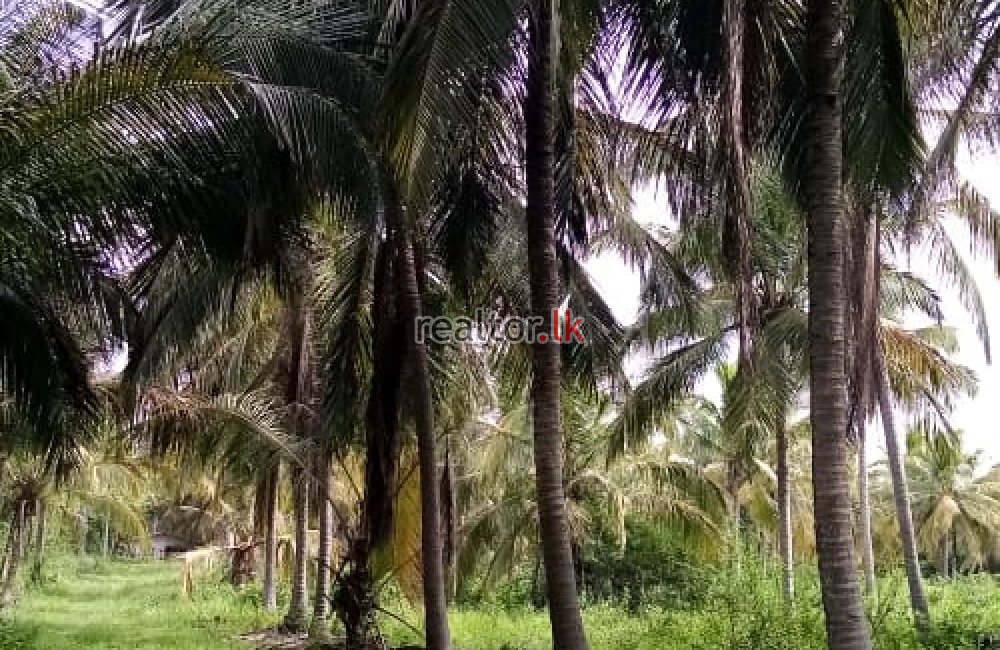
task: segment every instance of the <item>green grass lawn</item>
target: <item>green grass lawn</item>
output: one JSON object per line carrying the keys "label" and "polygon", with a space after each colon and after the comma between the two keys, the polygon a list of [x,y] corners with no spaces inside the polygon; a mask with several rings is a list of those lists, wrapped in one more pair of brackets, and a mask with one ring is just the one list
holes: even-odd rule
{"label": "green grass lawn", "polygon": [[[27,588],[16,605],[0,613],[0,650],[249,650],[249,646],[237,640],[239,634],[273,625],[281,615],[261,612],[258,589],[234,590],[220,574],[208,574],[198,581],[190,599],[180,593],[180,566],[172,562],[86,562],[82,569],[72,557],[50,563],[44,583]],[[825,647],[819,598],[814,579],[803,576],[796,605],[786,607],[777,591],[777,583],[753,574],[727,581],[699,608],[670,611],[645,606],[637,615],[612,606],[588,606],[584,616],[593,650],[821,650]],[[945,585],[931,580],[927,588],[937,628],[931,643],[920,645],[912,631],[902,578],[898,575],[881,580],[880,597],[868,605],[877,650],[949,650],[975,647],[978,634],[1000,632],[1000,582],[991,577],[965,578]],[[464,650],[546,650],[551,647],[546,613],[523,606],[504,606],[497,604],[455,608],[450,615],[455,647]],[[416,642],[420,637],[390,617],[382,617],[384,628],[393,643]],[[420,621],[419,604],[394,599],[393,610],[410,622]]]}
{"label": "green grass lawn", "polygon": [[251,590],[241,594],[224,587],[202,586],[190,600],[180,594],[179,565],[173,562],[137,562],[89,563],[83,568],[77,568],[73,560],[47,570],[55,575],[43,584],[26,589],[17,603],[2,615],[0,622],[0,650],[229,650],[249,647],[233,638],[238,634],[273,623],[273,618],[259,611],[256,604],[257,594]]}

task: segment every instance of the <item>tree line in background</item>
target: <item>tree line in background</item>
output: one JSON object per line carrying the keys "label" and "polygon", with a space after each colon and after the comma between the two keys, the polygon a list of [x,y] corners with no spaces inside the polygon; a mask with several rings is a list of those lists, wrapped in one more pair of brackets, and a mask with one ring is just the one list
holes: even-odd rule
{"label": "tree line in background", "polygon": [[[1000,228],[991,205],[955,169],[961,147],[994,145],[1000,13],[986,0],[711,0],[513,0],[449,1],[113,0],[94,8],[32,0],[0,4],[0,413],[10,523],[1,584],[9,600],[31,536],[39,572],[48,517],[74,516],[82,552],[93,532],[107,555],[114,540],[141,539],[150,516],[207,543],[222,535],[233,556],[233,581],[246,581],[259,552],[264,607],[275,609],[283,516],[291,510],[290,598],[284,627],[325,637],[335,614],[352,649],[378,643],[379,594],[391,582],[422,602],[427,648],[449,648],[448,601],[490,586],[533,561],[532,598],[548,607],[554,648],[586,649],[579,593],[634,592],[637,576],[594,548],[648,538],[650,524],[698,561],[735,562],[749,542],[780,559],[785,597],[793,599],[795,560],[817,557],[829,647],[837,650],[872,647],[861,594],[876,590],[876,564],[904,563],[915,626],[926,635],[933,626],[922,582],[922,558],[943,574],[993,565],[1000,512],[998,477],[965,454],[947,416],[959,399],[976,391],[975,374],[955,361],[956,333],[944,325],[938,286],[956,295],[990,355],[986,305],[951,233],[963,229],[979,253],[996,262]],[[417,343],[418,317],[471,314],[484,307],[508,317],[539,316],[547,332],[559,308],[584,318],[585,343]],[[594,252],[619,254],[641,277],[639,319],[633,326],[618,323],[583,265]],[[651,227],[632,218],[633,191],[653,185],[668,199],[672,227]],[[929,257],[936,276],[925,278],[892,265],[897,254],[913,249]],[[888,456],[870,472],[865,439],[878,421]],[[650,360],[638,383],[624,376],[624,359],[639,353]],[[697,396],[697,387],[714,373],[723,392],[717,403]],[[902,450],[896,417],[913,425]]]}

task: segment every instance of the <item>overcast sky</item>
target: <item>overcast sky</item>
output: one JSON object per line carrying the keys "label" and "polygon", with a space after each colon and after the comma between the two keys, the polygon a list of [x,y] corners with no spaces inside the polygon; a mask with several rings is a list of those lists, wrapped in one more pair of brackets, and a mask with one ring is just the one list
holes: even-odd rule
{"label": "overcast sky", "polygon": [[[997,432],[1000,415],[1000,368],[986,363],[983,349],[971,321],[955,298],[954,291],[945,286],[938,286],[943,299],[945,325],[956,327],[961,348],[955,359],[973,369],[979,377],[980,386],[977,397],[963,400],[950,418],[955,427],[964,431],[964,442],[968,451],[980,449],[984,451],[984,464],[1000,463],[1000,437]],[[607,301],[620,321],[627,324],[635,321],[638,305],[639,279],[614,255],[603,255],[590,259],[587,265]],[[994,344],[994,354],[1000,362],[1000,347],[996,327],[1000,318],[1000,284],[990,261],[976,257],[970,252],[969,239],[960,228],[949,228],[959,249],[966,253],[966,259],[978,283],[985,303]],[[995,155],[970,155],[966,153],[958,163],[965,177],[996,205],[1000,206],[1000,158]],[[634,217],[642,223],[663,224],[669,220],[664,198],[651,189],[637,194],[634,207]],[[935,268],[917,250],[907,258],[894,260],[898,267],[910,270],[933,283],[936,278]],[[710,379],[698,389],[709,397],[718,399],[719,390]],[[884,446],[879,435],[869,434],[872,455],[880,455]],[[642,368],[638,362],[629,367],[634,374]],[[912,325],[926,324],[915,319]]]}

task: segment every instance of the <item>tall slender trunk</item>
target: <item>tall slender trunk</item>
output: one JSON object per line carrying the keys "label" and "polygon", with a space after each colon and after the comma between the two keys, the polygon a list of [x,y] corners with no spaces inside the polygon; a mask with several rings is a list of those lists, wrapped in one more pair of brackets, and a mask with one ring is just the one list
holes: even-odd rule
{"label": "tall slender trunk", "polygon": [[12,523],[9,529],[4,548],[4,551],[2,559],[2,565],[0,565],[0,585],[6,581],[7,574],[11,565],[11,554],[13,547],[16,531],[14,522],[16,522],[16,516],[11,519]]}
{"label": "tall slender trunk", "polygon": [[[542,322],[541,334],[553,335],[553,314],[559,304],[559,281],[555,234],[555,168],[554,145],[555,121],[555,63],[557,58],[554,22],[558,13],[558,0],[536,0],[530,25],[527,87],[524,108],[526,144],[525,155],[527,239],[532,314]],[[560,422],[560,349],[553,341],[532,344],[532,378],[531,391],[539,525],[553,643],[560,650],[583,650],[587,645],[577,594],[563,486],[563,440]]]}
{"label": "tall slender trunk", "polygon": [[275,467],[268,469],[266,494],[264,522],[264,532],[265,536],[262,599],[264,610],[273,611],[277,608],[277,529],[277,507],[279,468],[276,464]]}
{"label": "tall slender trunk", "polygon": [[36,521],[34,508],[35,504],[34,500],[29,501],[25,500],[26,513],[24,525],[24,529],[22,533],[22,543],[20,561],[23,563],[29,551],[34,539],[34,529]]}
{"label": "tall slender trunk", "polygon": [[843,278],[844,209],[842,191],[842,145],[840,93],[842,66],[840,0],[807,0],[806,43],[808,98],[808,148],[804,171],[804,188],[808,203],[808,248],[810,395],[810,414],[813,442],[813,484],[817,553],[828,643],[831,650],[871,650],[871,642],[857,577],[852,534],[852,511],[847,474],[848,397],[845,368],[845,290]]}
{"label": "tall slender trunk", "polygon": [[448,582],[448,591],[451,599],[456,599],[458,590],[457,551],[457,536],[458,532],[457,513],[457,503],[455,487],[455,471],[452,457],[451,444],[451,433],[445,439],[445,453],[444,466],[441,473],[441,487],[443,514],[442,516],[444,529],[445,541],[444,547],[446,574]]}
{"label": "tall slender trunk", "polygon": [[[351,531],[346,556],[336,581],[331,606],[344,627],[347,647],[367,647],[375,637],[375,597],[371,558],[376,549],[390,540],[394,521],[400,447],[399,422],[399,396],[405,356],[405,330],[398,304],[398,274],[392,241],[384,241],[378,248],[375,261],[372,306],[374,318],[372,336],[372,379],[369,383],[365,419],[365,464],[364,493],[356,528]],[[387,197],[393,188],[388,185],[384,190]],[[384,178],[387,184],[390,178],[387,173]],[[387,201],[390,206],[399,202]]]}
{"label": "tall slender trunk", "polygon": [[958,577],[960,565],[959,566],[958,551],[959,551],[957,537],[957,529],[953,527],[950,534],[951,552],[951,577]]}
{"label": "tall slender trunk", "polygon": [[790,602],[794,599],[794,559],[793,550],[791,492],[789,488],[788,449],[788,441],[784,417],[778,419],[776,447],[777,461],[776,465],[777,483],[778,521],[779,526],[778,537],[778,545],[782,568],[782,589],[785,599]]}
{"label": "tall slender trunk", "polygon": [[[293,438],[305,441],[312,440],[313,427],[307,413],[310,400],[312,378],[311,331],[311,315],[308,303],[310,284],[308,275],[309,266],[303,259],[291,269],[290,291],[287,301],[285,324],[288,349],[284,378],[286,403],[289,409],[289,430]],[[308,596],[308,507],[310,466],[305,460],[306,466],[296,464],[290,473],[293,492],[294,530],[294,550],[290,600],[283,627],[292,632],[303,632],[308,626],[307,610]]]}
{"label": "tall slender trunk", "polygon": [[297,467],[291,474],[293,483],[294,503],[294,560],[289,607],[283,623],[284,629],[294,632],[304,631],[307,627],[308,559],[308,497],[309,489],[308,472]]}
{"label": "tall slender trunk", "polygon": [[23,536],[25,525],[25,509],[26,503],[22,498],[18,503],[12,516],[10,553],[8,559],[5,576],[0,595],[0,606],[5,606],[16,596],[17,586],[17,576],[22,554]]}
{"label": "tall slender trunk", "polygon": [[723,108],[722,150],[725,157],[726,217],[725,238],[731,266],[730,275],[737,289],[736,293],[739,333],[738,365],[740,374],[748,372],[752,361],[752,351],[756,326],[756,295],[753,282],[752,251],[752,204],[747,155],[745,100],[743,91],[746,13],[746,0],[723,0],[723,22],[726,66],[722,100]]}
{"label": "tall slender trunk", "polygon": [[411,363],[413,398],[421,496],[421,550],[426,644],[427,650],[446,650],[450,647],[441,522],[440,493],[435,446],[434,409],[430,370],[425,344],[417,336],[417,323],[422,313],[421,297],[414,256],[413,233],[398,202],[390,208],[396,228],[399,282],[402,313]]}
{"label": "tall slender trunk", "polygon": [[360,536],[351,540],[347,560],[350,566],[336,586],[334,598],[334,608],[344,627],[345,633],[346,648],[368,648],[374,636],[374,585],[369,562],[372,550],[365,536]]}
{"label": "tall slender trunk", "polygon": [[102,546],[102,555],[104,559],[108,559],[110,551],[110,521],[108,515],[105,515],[103,521]]}
{"label": "tall slender trunk", "polygon": [[44,560],[46,529],[46,502],[42,499],[36,500],[36,518],[34,548],[34,555],[31,574],[33,582],[39,582],[42,577],[42,571]]}
{"label": "tall slender trunk", "polygon": [[742,554],[744,550],[743,540],[741,536],[741,507],[739,493],[741,481],[737,463],[734,459],[730,458],[725,462],[728,521],[730,540],[732,547],[730,555],[733,561],[733,566],[737,574],[741,573],[742,567]]}
{"label": "tall slender trunk", "polygon": [[82,510],[78,515],[78,530],[77,549],[79,558],[83,558],[86,554],[87,548],[87,538],[89,530],[89,522],[87,513]]}
{"label": "tall slender trunk", "polygon": [[266,521],[267,513],[269,472],[262,472],[257,478],[254,496],[253,525],[253,536],[255,541],[259,542],[263,540],[266,534]]}
{"label": "tall slender trunk", "polygon": [[947,580],[950,578],[950,568],[951,564],[950,551],[950,540],[947,535],[941,539],[939,543],[938,564],[938,572],[942,579]]}
{"label": "tall slender trunk", "polygon": [[325,627],[330,614],[331,563],[332,559],[334,525],[331,498],[331,451],[323,450],[317,468],[318,480],[319,540],[317,552],[317,568],[315,582],[313,610],[313,629],[318,632]]}
{"label": "tall slender trunk", "polygon": [[269,471],[264,471],[257,476],[254,495],[253,517],[252,526],[253,533],[252,537],[253,547],[252,551],[254,564],[254,578],[262,577],[264,573],[265,554],[263,543],[266,539],[267,527],[267,510],[269,487]]}
{"label": "tall slender trunk", "polygon": [[875,365],[877,398],[885,436],[886,448],[892,486],[895,511],[899,530],[910,602],[916,628],[922,634],[928,634],[931,624],[931,620],[921,572],[910,498],[903,459],[895,426],[891,397],[891,389],[885,366],[884,355],[881,343],[876,346]]}
{"label": "tall slender trunk", "polygon": [[877,587],[875,572],[871,517],[870,493],[868,479],[868,470],[865,429],[864,422],[858,428],[857,451],[857,458],[859,513],[859,531],[862,554],[862,562],[864,578],[864,588],[866,596],[875,596]]}

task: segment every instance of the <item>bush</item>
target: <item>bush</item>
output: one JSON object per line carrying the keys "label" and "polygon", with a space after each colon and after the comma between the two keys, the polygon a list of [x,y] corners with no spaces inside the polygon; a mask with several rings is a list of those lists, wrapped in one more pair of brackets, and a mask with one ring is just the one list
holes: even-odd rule
{"label": "bush", "polygon": [[626,543],[623,550],[619,541],[606,525],[601,527],[582,551],[580,588],[585,600],[592,603],[612,603],[624,606],[632,613],[638,613],[643,607],[654,606],[669,608],[685,607],[703,602],[710,573],[707,569],[697,564],[689,548],[669,530],[650,521],[629,519],[626,523]]}
{"label": "bush", "polygon": [[[697,606],[667,607],[645,603],[636,611],[620,605],[590,604],[583,613],[592,649],[596,650],[825,650],[825,634],[818,580],[815,569],[803,566],[797,575],[795,603],[789,604],[782,598],[779,575],[752,560],[744,559],[739,570],[718,570],[705,577]],[[878,596],[867,605],[876,650],[952,650],[976,648],[980,637],[1000,632],[1000,583],[990,577],[965,578],[949,583],[933,582],[927,588],[935,625],[931,637],[922,643],[913,628],[903,575],[891,574],[880,579]],[[513,590],[506,592],[511,602],[454,609],[451,618],[456,647],[472,650],[542,650],[550,647],[547,614],[532,609],[526,601],[516,604]]]}

